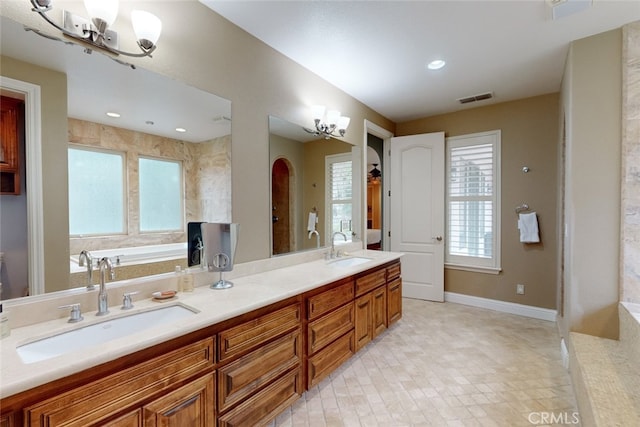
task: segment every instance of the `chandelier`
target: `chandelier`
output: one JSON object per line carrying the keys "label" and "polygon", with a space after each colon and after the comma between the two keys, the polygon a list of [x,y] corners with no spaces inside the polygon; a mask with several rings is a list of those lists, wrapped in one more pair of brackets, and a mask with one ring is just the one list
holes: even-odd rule
{"label": "chandelier", "polygon": [[132,53],[119,50],[118,34],[109,28],[115,20],[118,14],[119,0],[84,0],[85,7],[90,17],[89,19],[74,15],[68,11],[62,10],[63,20],[62,27],[46,14],[53,9],[53,0],[30,0],[33,6],[32,11],[37,13],[50,24],[68,36],[80,40],[95,47],[103,49],[117,55],[123,55],[133,57],[151,57],[151,53],[156,49],[156,44],[161,32],[162,24],[159,18],[148,12],[140,10],[133,10],[131,14],[133,29],[141,52]]}
{"label": "chandelier", "polygon": [[373,163],[373,168],[369,173],[368,175],[371,181],[377,182],[380,181],[381,177],[381,171],[377,168],[378,164],[377,163]]}
{"label": "chandelier", "polygon": [[315,105],[311,107],[312,115],[315,125],[315,129],[302,128],[306,131],[317,136],[321,136],[325,139],[330,139],[330,137],[344,137],[345,133],[350,121],[350,117],[342,116],[339,110],[328,110],[325,117],[325,107],[320,105]]}

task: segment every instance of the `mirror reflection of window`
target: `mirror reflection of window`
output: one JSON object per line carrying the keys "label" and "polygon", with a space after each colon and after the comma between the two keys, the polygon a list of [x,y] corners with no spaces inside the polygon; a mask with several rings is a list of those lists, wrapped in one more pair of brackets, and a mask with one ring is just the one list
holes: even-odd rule
{"label": "mirror reflection of window", "polygon": [[353,181],[352,160],[350,153],[344,154],[326,156],[326,165],[327,189],[328,187],[326,204],[327,208],[327,218],[330,225],[328,228],[329,232],[328,240],[329,242],[334,232],[341,232],[345,234],[348,242],[352,240],[353,225]]}
{"label": "mirror reflection of window", "polygon": [[182,192],[183,186],[181,162],[168,160],[163,160],[139,157],[139,192],[140,214],[140,232],[179,231],[183,229],[183,196]]}
{"label": "mirror reflection of window", "polygon": [[69,199],[69,217],[70,235],[77,236],[119,234],[125,232],[125,222],[124,153],[113,151],[109,151],[80,148],[68,148]]}

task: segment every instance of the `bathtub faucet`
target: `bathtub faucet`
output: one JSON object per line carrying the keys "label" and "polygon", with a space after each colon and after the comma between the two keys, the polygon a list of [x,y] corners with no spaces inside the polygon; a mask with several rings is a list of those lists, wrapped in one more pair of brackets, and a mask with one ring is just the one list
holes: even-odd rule
{"label": "bathtub faucet", "polygon": [[79,255],[78,260],[78,266],[82,267],[86,265],[87,271],[87,290],[91,290],[95,288],[95,286],[92,282],[92,278],[93,262],[90,252],[85,250],[82,250]]}

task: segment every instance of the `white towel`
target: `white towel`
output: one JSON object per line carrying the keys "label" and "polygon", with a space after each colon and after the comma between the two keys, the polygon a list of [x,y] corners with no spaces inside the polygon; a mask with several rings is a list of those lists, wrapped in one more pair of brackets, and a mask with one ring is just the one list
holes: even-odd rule
{"label": "white towel", "polygon": [[313,212],[310,212],[308,218],[308,223],[307,230],[310,231],[310,232],[315,230],[317,214]]}
{"label": "white towel", "polygon": [[536,243],[540,242],[537,215],[534,211],[530,213],[519,213],[518,227],[520,231],[520,242],[527,243]]}

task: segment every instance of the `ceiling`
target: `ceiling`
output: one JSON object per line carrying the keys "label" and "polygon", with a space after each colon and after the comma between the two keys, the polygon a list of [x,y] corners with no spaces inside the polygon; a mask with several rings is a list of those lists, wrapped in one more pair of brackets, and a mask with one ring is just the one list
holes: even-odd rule
{"label": "ceiling", "polygon": [[[398,123],[427,116],[559,91],[568,48],[571,41],[620,27],[629,22],[640,20],[640,1],[586,0],[553,0],[559,4],[553,9],[545,0],[481,1],[242,1],[199,0],[214,11],[386,117]],[[456,99],[492,91],[494,98],[462,105]],[[446,67],[435,71],[426,70],[426,63],[435,59],[445,59]],[[552,9],[558,15],[584,4],[587,9],[552,20]]]}

